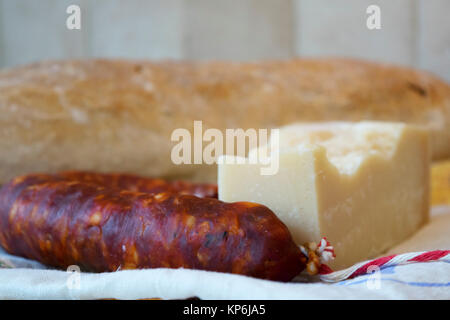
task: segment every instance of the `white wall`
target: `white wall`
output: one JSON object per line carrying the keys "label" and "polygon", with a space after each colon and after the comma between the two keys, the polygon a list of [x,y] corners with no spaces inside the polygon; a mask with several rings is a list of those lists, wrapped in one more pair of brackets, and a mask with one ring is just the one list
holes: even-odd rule
{"label": "white wall", "polygon": [[[300,55],[316,56],[321,55],[353,56],[414,66],[432,71],[450,81],[450,0],[160,0],[0,0],[0,67],[11,66],[44,59],[55,59],[77,57],[127,57],[161,59],[165,58],[184,59],[218,59],[251,60],[275,58],[287,58]],[[79,4],[82,11],[82,29],[68,31],[64,23],[67,17],[65,10],[69,4]],[[381,7],[382,30],[367,30],[366,25],[366,7],[374,3]]]}

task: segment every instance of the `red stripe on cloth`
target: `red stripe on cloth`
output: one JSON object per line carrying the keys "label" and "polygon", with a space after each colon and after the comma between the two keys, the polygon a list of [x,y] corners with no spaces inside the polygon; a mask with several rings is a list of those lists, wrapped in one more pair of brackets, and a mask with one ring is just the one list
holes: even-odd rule
{"label": "red stripe on cloth", "polygon": [[333,272],[333,270],[328,266],[324,264],[321,264],[319,268],[318,274],[319,273],[321,275],[329,274]]}
{"label": "red stripe on cloth", "polygon": [[367,269],[371,266],[376,266],[380,267],[388,262],[394,257],[397,255],[392,255],[390,256],[382,257],[371,261],[365,264],[359,268],[348,277],[348,279],[358,276],[362,274],[366,274],[367,273]]}
{"label": "red stripe on cloth", "polygon": [[426,252],[408,260],[409,261],[420,262],[424,262],[428,261],[437,260],[447,255],[448,254],[450,254],[450,250],[434,250],[436,251],[432,251]]}

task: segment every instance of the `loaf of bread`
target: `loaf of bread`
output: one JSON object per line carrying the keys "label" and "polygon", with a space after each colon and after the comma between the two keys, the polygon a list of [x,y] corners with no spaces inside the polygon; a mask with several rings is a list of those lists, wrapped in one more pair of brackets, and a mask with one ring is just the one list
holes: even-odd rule
{"label": "loaf of bread", "polygon": [[32,172],[53,172],[63,170],[93,170],[101,172],[123,172],[168,178],[190,179],[196,181],[215,181],[216,165],[174,165],[170,158],[171,150],[176,143],[170,140],[173,129],[182,128],[193,130],[193,120],[203,120],[203,128],[244,128],[271,128],[295,122],[340,120],[355,121],[364,119],[398,121],[418,124],[429,128],[432,138],[433,160],[450,157],[450,86],[429,74],[406,68],[346,59],[295,59],[295,60],[246,63],[220,62],[162,62],[111,60],[97,60],[46,62],[0,71],[0,184],[15,176]]}

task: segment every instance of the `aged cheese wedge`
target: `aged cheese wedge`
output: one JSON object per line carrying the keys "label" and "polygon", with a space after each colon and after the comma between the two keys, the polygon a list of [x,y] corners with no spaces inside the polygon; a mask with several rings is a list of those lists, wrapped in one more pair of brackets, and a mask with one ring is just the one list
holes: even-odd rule
{"label": "aged cheese wedge", "polygon": [[450,205],[450,161],[445,161],[443,162],[433,163],[431,170],[431,206],[442,205]]}
{"label": "aged cheese wedge", "polygon": [[410,236],[427,221],[429,213],[429,174],[430,156],[427,132],[416,127],[398,123],[373,122],[345,123],[332,123],[292,125],[280,129],[278,150],[270,150],[270,144],[250,151],[249,159],[264,151],[273,158],[279,154],[279,168],[277,174],[262,176],[260,168],[268,164],[250,164],[247,157],[245,164],[230,164],[231,157],[222,158],[218,165],[219,199],[226,201],[251,201],[263,204],[271,208],[289,228],[296,242],[300,244],[310,241],[316,241],[325,236],[334,246],[337,257],[330,265],[336,269],[345,268],[357,262],[374,257]]}

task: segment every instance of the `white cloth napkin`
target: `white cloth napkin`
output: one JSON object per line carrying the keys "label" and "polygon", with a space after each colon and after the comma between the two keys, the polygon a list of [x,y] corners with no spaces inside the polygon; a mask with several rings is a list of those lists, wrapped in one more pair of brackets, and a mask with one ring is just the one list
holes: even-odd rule
{"label": "white cloth napkin", "polygon": [[[309,283],[299,282],[284,283],[257,279],[237,275],[186,269],[164,269],[128,270],[99,274],[52,270],[36,262],[13,256],[1,251],[0,258],[0,283],[0,299],[101,299],[105,298],[128,299],[158,298],[169,299],[182,299],[192,297],[204,299],[450,299],[450,259],[437,262],[415,263],[406,265],[383,268],[377,272],[332,284],[315,281]],[[442,249],[450,249],[450,207],[435,207],[432,211],[431,221],[411,238],[389,251],[386,255],[409,252]]]}

